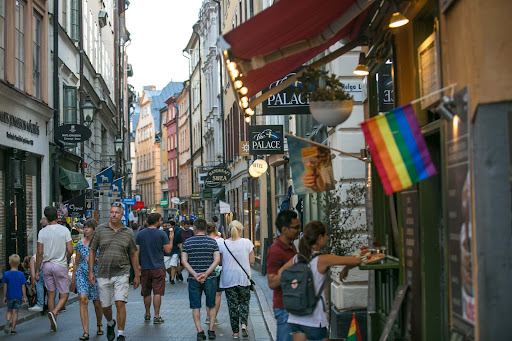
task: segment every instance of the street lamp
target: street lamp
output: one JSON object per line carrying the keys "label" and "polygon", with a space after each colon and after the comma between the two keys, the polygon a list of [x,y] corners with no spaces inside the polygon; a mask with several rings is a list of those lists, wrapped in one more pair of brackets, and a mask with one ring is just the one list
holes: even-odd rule
{"label": "street lamp", "polygon": [[123,152],[123,148],[124,142],[119,136],[115,141],[114,143],[116,152],[118,153],[122,153]]}
{"label": "street lamp", "polygon": [[97,108],[91,100],[89,95],[87,95],[86,99],[82,106],[81,107],[84,119],[84,123],[88,128],[92,123],[94,114]]}
{"label": "street lamp", "polygon": [[132,162],[129,160],[125,162],[125,173],[128,174],[132,174]]}

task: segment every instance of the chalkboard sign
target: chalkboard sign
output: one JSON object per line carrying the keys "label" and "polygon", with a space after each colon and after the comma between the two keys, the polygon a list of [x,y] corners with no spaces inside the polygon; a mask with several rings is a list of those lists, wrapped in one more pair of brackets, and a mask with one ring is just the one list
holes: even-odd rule
{"label": "chalkboard sign", "polygon": [[391,331],[399,311],[408,289],[408,285],[402,285],[397,288],[397,293],[393,302],[392,308],[390,313],[388,316],[383,332],[380,337],[379,341],[383,341],[387,340]]}

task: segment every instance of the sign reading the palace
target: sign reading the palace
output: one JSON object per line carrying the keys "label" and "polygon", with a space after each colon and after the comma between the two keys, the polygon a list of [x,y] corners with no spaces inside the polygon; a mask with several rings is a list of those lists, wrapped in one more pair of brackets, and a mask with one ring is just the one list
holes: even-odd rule
{"label": "sign reading the palace", "polygon": [[251,155],[274,154],[280,154],[284,153],[283,129],[283,125],[257,125],[255,126],[249,126],[249,145],[250,149],[249,152]]}
{"label": "sign reading the palace", "polygon": [[82,142],[87,140],[91,137],[92,133],[90,129],[83,125],[77,124],[64,124],[55,129],[54,135],[55,139],[67,143],[77,143]]}
{"label": "sign reading the palace", "polygon": [[220,167],[216,167],[208,171],[208,176],[205,180],[205,186],[207,182],[212,181],[222,183],[226,182],[230,179],[232,174],[231,173],[227,168]]}
{"label": "sign reading the palace", "polygon": [[[309,99],[296,91],[296,86],[302,86],[301,82],[295,81],[294,83],[283,90],[274,95],[270,96],[267,100],[262,103],[262,107],[263,115],[279,115],[302,114],[310,114],[309,107]],[[271,84],[268,88],[263,91],[263,93],[279,85],[290,77],[297,73],[293,72]]]}

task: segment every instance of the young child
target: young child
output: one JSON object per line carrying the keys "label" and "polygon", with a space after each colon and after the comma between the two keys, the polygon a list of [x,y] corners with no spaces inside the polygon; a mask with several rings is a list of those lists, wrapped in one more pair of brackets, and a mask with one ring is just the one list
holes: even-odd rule
{"label": "young child", "polygon": [[18,311],[22,303],[26,303],[26,289],[25,285],[27,282],[24,273],[17,270],[20,263],[20,257],[16,254],[14,254],[9,257],[9,263],[11,270],[4,273],[2,281],[4,283],[3,288],[4,296],[3,303],[7,305],[6,323],[4,327],[4,333],[8,334],[11,316],[12,314],[12,323],[11,334],[17,334],[15,328],[17,323]]}

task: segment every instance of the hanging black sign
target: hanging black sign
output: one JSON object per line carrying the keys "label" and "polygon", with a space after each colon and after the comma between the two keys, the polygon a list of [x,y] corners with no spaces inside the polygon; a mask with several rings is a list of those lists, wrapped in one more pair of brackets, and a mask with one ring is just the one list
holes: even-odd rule
{"label": "hanging black sign", "polygon": [[[227,168],[220,167],[216,167],[208,171],[207,175],[209,175],[205,179],[205,186],[207,182],[217,182],[222,183],[226,182],[230,179],[232,174],[231,173]],[[207,186],[208,187],[212,188],[213,187]]]}
{"label": "hanging black sign", "polygon": [[86,195],[85,193],[80,195],[69,200],[67,204],[68,206],[68,215],[72,217],[79,217],[85,215],[86,211]]}
{"label": "hanging black sign", "polygon": [[274,154],[284,154],[283,125],[257,125],[255,126],[249,126],[249,152],[251,155]]}
{"label": "hanging black sign", "polygon": [[65,124],[56,128],[54,134],[55,139],[67,143],[77,143],[82,142],[87,140],[91,137],[92,133],[90,129],[83,125],[77,124]]}
{"label": "hanging black sign", "polygon": [[223,185],[222,184],[221,182],[212,180],[210,177],[207,177],[203,179],[205,188],[219,188]]}
{"label": "hanging black sign", "polygon": [[[279,115],[302,114],[310,114],[309,107],[309,100],[306,95],[301,94],[297,91],[296,87],[303,85],[297,81],[291,85],[276,94],[269,97],[262,103],[262,109],[263,115]],[[271,84],[263,93],[279,85],[290,77],[297,73],[293,72]]]}

